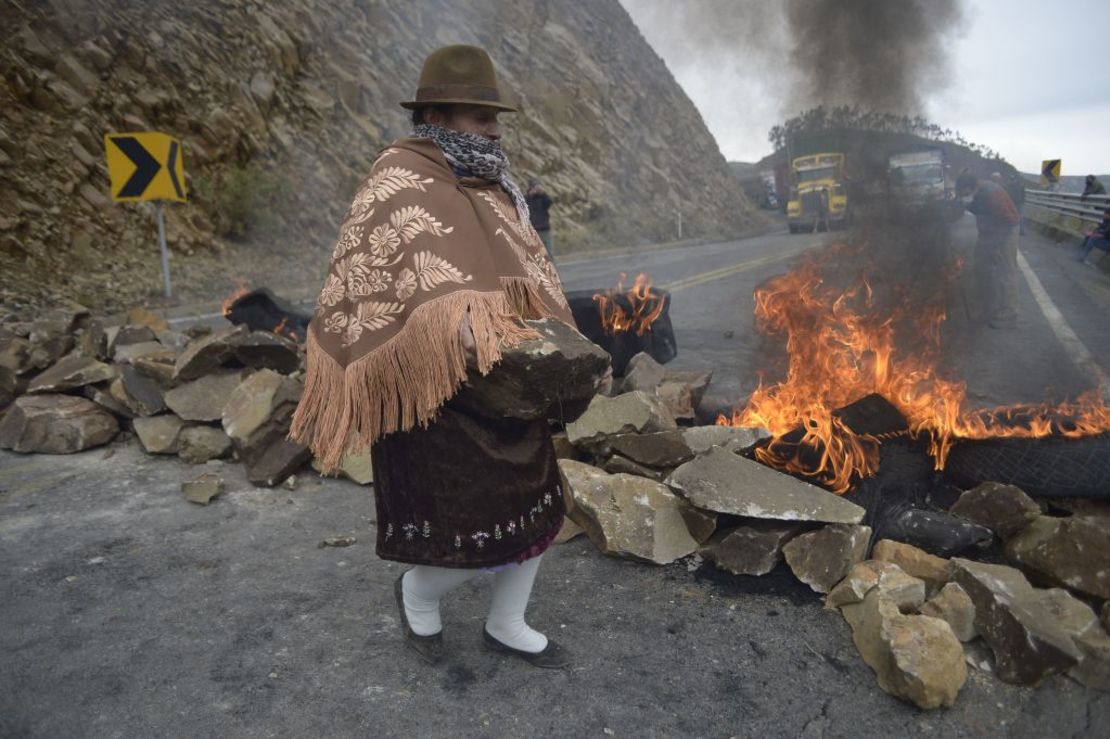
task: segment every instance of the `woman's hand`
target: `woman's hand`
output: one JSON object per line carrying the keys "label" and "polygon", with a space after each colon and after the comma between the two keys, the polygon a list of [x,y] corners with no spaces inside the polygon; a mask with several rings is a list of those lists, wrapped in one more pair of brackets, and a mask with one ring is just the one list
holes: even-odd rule
{"label": "woman's hand", "polygon": [[478,361],[476,341],[471,327],[469,309],[464,315],[459,329],[461,342],[465,357],[466,365],[468,369],[477,369],[478,365]]}

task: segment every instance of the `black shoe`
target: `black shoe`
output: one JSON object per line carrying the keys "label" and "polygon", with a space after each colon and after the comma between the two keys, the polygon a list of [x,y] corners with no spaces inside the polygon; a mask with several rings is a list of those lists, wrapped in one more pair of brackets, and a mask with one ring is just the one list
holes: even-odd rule
{"label": "black shoe", "polygon": [[434,665],[439,663],[444,655],[444,647],[442,635],[442,631],[433,635],[423,636],[415,634],[412,630],[407,618],[404,603],[403,582],[404,572],[395,582],[395,593],[406,644],[416,652],[426,663]]}
{"label": "black shoe", "polygon": [[485,646],[492,651],[518,656],[534,666],[547,669],[562,669],[570,665],[570,658],[566,651],[553,640],[549,639],[546,647],[538,653],[513,648],[501,642],[491,635],[483,626],[482,630]]}

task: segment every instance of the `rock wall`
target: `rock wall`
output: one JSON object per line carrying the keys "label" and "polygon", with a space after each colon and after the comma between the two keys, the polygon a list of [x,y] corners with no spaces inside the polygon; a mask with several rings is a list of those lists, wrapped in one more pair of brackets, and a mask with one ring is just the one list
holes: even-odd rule
{"label": "rock wall", "polygon": [[27,0],[2,4],[0,23],[10,32],[0,56],[0,303],[34,305],[65,296],[97,308],[114,308],[153,298],[160,290],[154,219],[149,204],[114,205],[109,201],[103,137],[108,131],[161,130],[183,139],[191,203],[166,207],[173,274],[180,295],[201,297],[225,291],[235,277],[251,285],[315,289],[325,269],[336,224],[378,149],[409,129],[408,113],[396,104],[412,95],[422,60],[431,49],[453,42],[486,46],[523,113],[508,119],[505,144],[519,181],[539,176],[558,203],[553,215],[557,251],[674,239],[677,213],[681,212],[685,236],[707,237],[737,234],[760,217],[750,208],[698,113],[616,0],[542,0],[449,2],[445,0],[281,0],[273,2],[148,0]]}

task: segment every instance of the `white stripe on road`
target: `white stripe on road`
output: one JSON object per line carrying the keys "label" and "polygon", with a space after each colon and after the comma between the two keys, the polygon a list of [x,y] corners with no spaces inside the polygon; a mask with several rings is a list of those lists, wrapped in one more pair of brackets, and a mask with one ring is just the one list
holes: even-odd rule
{"label": "white stripe on road", "polygon": [[1110,402],[1110,386],[1106,383],[1107,378],[1106,374],[1082,341],[1070,326],[1021,252],[1019,250],[1017,257],[1019,267],[1040,309],[1065,351],[1080,370],[1088,374],[1100,386],[1104,401]]}

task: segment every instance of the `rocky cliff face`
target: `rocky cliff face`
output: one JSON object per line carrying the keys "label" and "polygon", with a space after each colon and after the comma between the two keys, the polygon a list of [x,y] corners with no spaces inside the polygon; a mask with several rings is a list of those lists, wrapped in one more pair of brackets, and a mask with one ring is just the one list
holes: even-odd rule
{"label": "rocky cliff face", "polygon": [[102,137],[107,132],[161,130],[183,139],[191,203],[166,207],[172,267],[179,293],[187,297],[220,293],[237,276],[252,285],[316,287],[325,268],[336,224],[378,149],[409,130],[407,115],[396,103],[412,95],[423,58],[434,48],[451,43],[477,43],[488,49],[522,113],[508,117],[505,144],[520,182],[539,176],[558,203],[553,213],[557,250],[672,239],[679,211],[686,236],[728,235],[748,227],[755,217],[696,110],[616,0],[474,0],[464,3],[429,0],[279,0],[274,2],[149,0],[27,0],[2,5],[0,23],[9,31],[0,58],[0,302],[38,304],[61,294],[100,309],[132,304],[159,294],[157,245],[150,205],[110,203]]}

